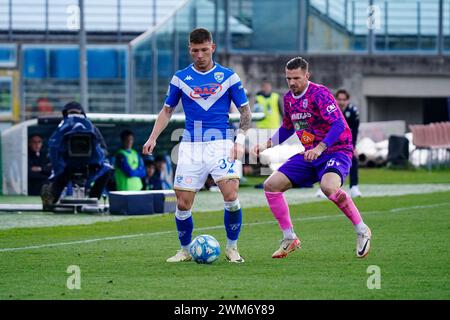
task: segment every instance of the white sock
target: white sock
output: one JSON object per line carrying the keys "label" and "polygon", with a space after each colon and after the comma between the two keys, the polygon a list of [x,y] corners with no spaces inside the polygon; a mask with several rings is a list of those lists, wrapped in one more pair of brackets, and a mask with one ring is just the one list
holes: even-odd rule
{"label": "white sock", "polygon": [[285,239],[292,239],[290,240],[297,238],[296,234],[294,233],[293,228],[288,228],[290,229],[282,230],[284,238]]}
{"label": "white sock", "polygon": [[189,251],[190,249],[190,245],[185,245],[187,246],[181,246],[182,249]]}
{"label": "white sock", "polygon": [[358,233],[364,233],[367,229],[368,228],[366,224],[362,221],[361,222],[354,226],[355,227],[355,231]]}
{"label": "white sock", "polygon": [[233,240],[227,239],[227,243],[226,247],[228,248],[232,248],[233,247],[237,248],[237,240]]}

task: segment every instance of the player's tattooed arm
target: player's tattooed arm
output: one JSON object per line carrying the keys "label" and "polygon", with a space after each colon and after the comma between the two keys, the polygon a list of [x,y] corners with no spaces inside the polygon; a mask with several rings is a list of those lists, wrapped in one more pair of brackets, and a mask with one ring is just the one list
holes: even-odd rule
{"label": "player's tattooed arm", "polygon": [[244,135],[247,131],[247,130],[251,128],[251,123],[252,117],[250,108],[249,104],[246,105],[238,109],[240,113],[240,124],[238,133],[243,133]]}
{"label": "player's tattooed arm", "polygon": [[247,130],[251,128],[251,111],[248,103],[247,105],[243,106],[238,109],[240,113],[240,123],[238,131],[236,137],[235,144],[231,152],[231,158],[240,160],[244,157],[245,150],[244,145],[245,147],[246,134]]}

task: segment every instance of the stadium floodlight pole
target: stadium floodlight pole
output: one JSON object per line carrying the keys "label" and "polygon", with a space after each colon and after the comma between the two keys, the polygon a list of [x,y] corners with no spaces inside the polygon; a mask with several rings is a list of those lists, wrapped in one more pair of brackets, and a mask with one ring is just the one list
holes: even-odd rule
{"label": "stadium floodlight pole", "polygon": [[[152,36],[151,40],[152,60],[152,101],[151,112],[157,113],[159,109],[158,102],[158,60],[157,37],[157,31],[155,31]],[[153,0],[153,26],[156,27],[157,23],[156,18],[157,20],[157,5],[156,0]]]}
{"label": "stadium floodlight pole", "polygon": [[442,56],[443,52],[443,44],[444,46],[443,39],[443,15],[444,11],[443,0],[439,0],[439,17],[438,38],[437,49],[439,57],[440,56]]}
{"label": "stadium floodlight pole", "polygon": [[121,31],[121,11],[122,9],[121,0],[117,0],[117,42],[119,42],[120,44],[122,34]]}
{"label": "stadium floodlight pole", "polygon": [[120,41],[122,38],[122,4],[120,0],[117,0],[117,42],[121,43],[120,42]]}
{"label": "stadium floodlight pole", "polygon": [[[369,25],[368,40],[367,38],[368,44],[368,53],[369,55],[373,54],[374,48],[374,34],[373,25]],[[369,7],[372,12],[370,13],[373,14],[373,6],[374,2],[373,0],[369,0]],[[369,18],[372,22],[374,18],[373,15],[371,18],[369,15],[368,20]],[[370,21],[369,24],[371,23]]]}
{"label": "stadium floodlight pole", "polygon": [[12,40],[12,27],[13,29],[12,20],[12,0],[9,0],[8,5],[8,32],[9,40]]}
{"label": "stadium floodlight pole", "polygon": [[219,11],[218,4],[219,6],[218,0],[214,0],[214,40],[216,44],[218,44],[220,43],[219,38]]}
{"label": "stadium floodlight pole", "polygon": [[[25,121],[26,119],[25,95],[24,84],[24,77],[20,76],[19,79],[19,86],[20,116],[19,118],[21,122]],[[24,71],[24,69],[23,62],[24,64],[23,58],[19,58],[19,53],[21,53],[23,49],[23,44],[19,43],[18,42],[16,49],[16,58],[19,74],[22,75]]]}
{"label": "stadium floodlight pole", "polygon": [[303,1],[299,1],[298,7],[299,13],[299,17],[298,21],[299,25],[298,32],[298,50],[300,53],[304,53],[306,51],[307,28],[308,11],[309,5],[309,0],[305,0]]}
{"label": "stadium floodlight pole", "polygon": [[225,17],[224,34],[225,38],[224,45],[224,52],[226,55],[228,61],[228,56],[230,49],[230,28],[229,24],[230,14],[230,5],[229,0],[225,0],[225,4],[224,2],[225,8]]}
{"label": "stadium floodlight pole", "polygon": [[177,28],[177,15],[175,14],[173,18],[173,41],[173,65],[172,70],[174,74],[179,68],[180,49],[179,46],[179,38]]}
{"label": "stadium floodlight pole", "polygon": [[49,0],[45,0],[45,40],[48,41],[49,33]]}
{"label": "stadium floodlight pole", "polygon": [[417,48],[420,52],[421,48],[422,38],[421,17],[421,3],[419,2],[417,2],[417,39],[418,37],[417,44]]}
{"label": "stadium floodlight pole", "polygon": [[126,97],[125,109],[125,113],[129,114],[134,112],[134,81],[133,77],[135,73],[134,71],[133,48],[130,43],[129,43],[127,47],[127,55],[128,69],[126,73],[126,86],[127,90]]}
{"label": "stadium floodlight pole", "polygon": [[79,29],[79,56],[80,78],[80,102],[86,112],[89,112],[88,97],[88,90],[87,67],[86,42],[86,33],[84,19],[84,0],[78,0],[79,10],[79,16],[80,14],[79,21],[80,24]]}

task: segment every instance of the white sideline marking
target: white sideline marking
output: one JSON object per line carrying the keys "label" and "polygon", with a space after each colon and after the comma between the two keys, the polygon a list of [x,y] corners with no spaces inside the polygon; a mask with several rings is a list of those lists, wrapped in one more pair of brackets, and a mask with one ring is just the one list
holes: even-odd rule
{"label": "white sideline marking", "polygon": [[[11,248],[0,248],[0,252],[7,252],[27,250],[70,245],[91,243],[108,240],[116,240],[134,238],[146,236],[155,236],[176,233],[173,229],[172,231],[164,231],[148,233],[143,233],[127,235],[115,236],[100,238],[66,242],[46,244]],[[391,212],[399,212],[418,209],[426,209],[443,206],[450,205],[450,201],[436,204],[416,206],[402,207],[387,210],[383,210],[362,212],[363,215],[380,213]],[[292,221],[306,221],[339,218],[344,218],[343,213],[338,215],[329,215],[313,217],[296,218]],[[243,226],[251,226],[267,224],[276,224],[275,219],[270,221],[265,221],[249,223],[244,223]],[[219,226],[213,226],[194,229],[196,231],[205,231],[223,228],[223,224]]]}

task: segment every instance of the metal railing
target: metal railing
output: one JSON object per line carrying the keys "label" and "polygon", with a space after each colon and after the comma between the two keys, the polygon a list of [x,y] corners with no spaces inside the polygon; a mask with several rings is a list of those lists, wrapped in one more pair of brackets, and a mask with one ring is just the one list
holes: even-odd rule
{"label": "metal railing", "polygon": [[[433,52],[439,55],[450,49],[450,0],[429,0],[425,1],[411,0],[369,0],[310,0],[311,7],[332,22],[341,25],[354,38],[365,38],[366,44],[362,51],[367,53],[388,52],[402,52],[415,53]],[[310,48],[310,51],[315,51],[315,48]]]}
{"label": "metal railing", "polygon": [[[17,39],[18,35],[26,33],[38,33],[42,34],[63,33],[73,34],[78,32],[79,20],[79,0],[0,0],[0,33],[7,35],[10,40]],[[101,32],[114,33],[120,38],[123,33],[140,33],[146,30],[152,25],[158,23],[173,11],[173,8],[184,0],[92,0],[85,2],[85,18],[87,31],[101,33]]]}

